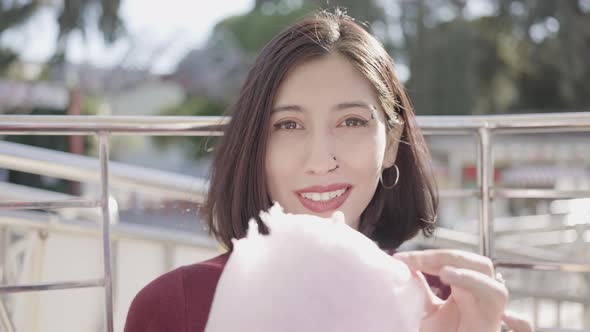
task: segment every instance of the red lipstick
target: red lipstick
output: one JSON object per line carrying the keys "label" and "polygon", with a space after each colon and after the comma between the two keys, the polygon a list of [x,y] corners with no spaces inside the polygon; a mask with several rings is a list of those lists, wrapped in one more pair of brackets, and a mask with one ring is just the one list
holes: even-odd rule
{"label": "red lipstick", "polygon": [[[299,190],[296,190],[295,193],[303,206],[312,211],[316,213],[321,213],[335,210],[341,206],[345,202],[349,195],[352,188],[352,185],[344,183],[338,183],[325,186],[319,186],[319,185],[307,187]],[[346,189],[344,193],[339,196],[333,198],[326,201],[314,201],[305,197],[301,196],[301,193],[321,193],[335,191],[341,189]]]}

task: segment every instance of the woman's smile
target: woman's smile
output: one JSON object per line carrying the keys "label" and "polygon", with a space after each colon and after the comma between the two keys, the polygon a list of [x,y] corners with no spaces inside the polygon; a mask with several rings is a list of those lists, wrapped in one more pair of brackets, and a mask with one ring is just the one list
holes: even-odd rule
{"label": "woman's smile", "polygon": [[337,184],[333,184],[326,186],[314,186],[295,191],[295,193],[303,206],[309,210],[316,213],[322,213],[338,209],[347,199],[353,186],[345,183],[339,183]]}

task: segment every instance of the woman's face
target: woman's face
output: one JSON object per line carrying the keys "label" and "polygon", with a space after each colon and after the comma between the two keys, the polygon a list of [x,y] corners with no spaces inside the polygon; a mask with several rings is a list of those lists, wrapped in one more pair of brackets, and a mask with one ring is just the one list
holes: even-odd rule
{"label": "woman's face", "polygon": [[385,117],[372,85],[348,59],[339,53],[334,52],[326,56],[310,60],[294,67],[282,81],[274,101],[265,163],[268,188],[271,200],[280,202],[286,212],[308,214],[329,217],[336,210],[343,211],[348,225],[358,230],[359,217],[371,200],[379,183],[379,176],[383,169],[390,167],[394,164],[401,130],[401,125],[389,139],[386,133]]}

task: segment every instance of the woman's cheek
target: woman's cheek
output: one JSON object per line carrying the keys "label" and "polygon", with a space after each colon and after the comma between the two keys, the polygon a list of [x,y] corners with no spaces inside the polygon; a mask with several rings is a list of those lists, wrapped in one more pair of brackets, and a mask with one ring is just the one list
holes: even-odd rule
{"label": "woman's cheek", "polygon": [[379,168],[380,163],[383,157],[383,152],[386,146],[374,135],[366,135],[352,135],[344,136],[339,139],[339,146],[340,154],[343,158],[346,157],[352,165],[356,165],[354,169],[362,169],[373,172],[375,168]]}
{"label": "woman's cheek", "polygon": [[297,167],[297,161],[299,157],[301,146],[297,140],[290,139],[287,137],[280,137],[272,138],[267,146],[266,157],[266,164],[267,176],[276,179],[285,179],[286,176],[293,175],[293,168]]}

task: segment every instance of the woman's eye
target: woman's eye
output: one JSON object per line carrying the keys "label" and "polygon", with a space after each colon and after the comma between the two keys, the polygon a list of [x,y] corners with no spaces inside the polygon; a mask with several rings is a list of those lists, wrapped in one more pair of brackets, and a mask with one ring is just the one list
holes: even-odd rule
{"label": "woman's eye", "polygon": [[356,118],[351,118],[347,119],[343,122],[345,127],[358,127],[365,126],[369,123],[367,122],[369,121]]}
{"label": "woman's eye", "polygon": [[283,121],[278,123],[274,125],[275,129],[279,130],[283,129],[288,130],[293,130],[298,129],[298,125],[297,122],[288,120],[290,121]]}

